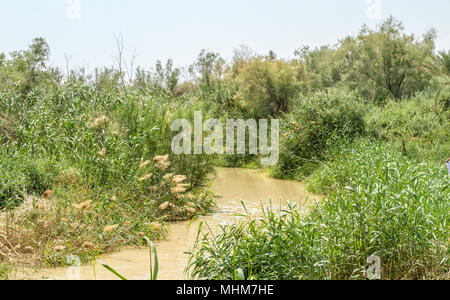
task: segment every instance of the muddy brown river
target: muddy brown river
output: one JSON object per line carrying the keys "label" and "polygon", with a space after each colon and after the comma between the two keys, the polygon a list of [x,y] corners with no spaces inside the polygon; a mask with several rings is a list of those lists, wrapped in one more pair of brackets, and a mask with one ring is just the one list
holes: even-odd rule
{"label": "muddy brown river", "polygon": [[[237,221],[244,212],[241,201],[243,201],[249,213],[256,217],[262,213],[261,203],[266,206],[272,201],[273,208],[286,206],[286,201],[299,203],[304,211],[312,203],[321,199],[317,196],[307,193],[303,184],[299,182],[279,180],[269,178],[257,170],[218,168],[216,177],[213,184],[213,188],[220,197],[218,201],[218,207],[216,212],[202,218],[214,231],[219,225]],[[190,251],[195,242],[198,226],[198,222],[189,226],[189,222],[170,223],[168,238],[156,243],[159,262],[159,271],[158,280],[179,280],[188,279],[185,270],[189,257],[184,253]],[[102,256],[99,259],[112,267],[128,279],[143,280],[149,278],[149,265],[150,261],[148,249],[125,249],[119,252]],[[97,263],[94,270],[93,264],[83,265],[79,267],[57,268],[43,270],[27,276],[28,279],[84,280],[110,280],[118,278]]]}

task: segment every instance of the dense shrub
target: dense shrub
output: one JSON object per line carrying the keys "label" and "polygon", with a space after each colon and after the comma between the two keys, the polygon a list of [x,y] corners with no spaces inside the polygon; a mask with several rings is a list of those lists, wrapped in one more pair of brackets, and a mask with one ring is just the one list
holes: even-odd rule
{"label": "dense shrub", "polygon": [[[388,141],[399,148],[406,147],[401,150],[406,152],[404,154],[422,161],[441,161],[446,159],[450,152],[450,124],[449,111],[442,110],[437,116],[434,111],[434,106],[436,94],[436,89],[433,88],[417,94],[416,96],[402,102],[389,101],[384,108],[373,108],[370,114],[367,114],[367,123],[368,129],[374,137]],[[442,94],[442,99],[446,99],[450,95],[450,91]]]}
{"label": "dense shrub", "polygon": [[49,189],[56,180],[59,173],[58,167],[52,162],[47,159],[41,159],[34,157],[18,156],[20,155],[11,156],[1,152],[0,171],[0,208],[12,208],[23,201],[25,195],[30,194],[42,195],[47,189]]}
{"label": "dense shrub", "polygon": [[365,110],[351,94],[347,94],[338,90],[333,90],[328,93],[317,93],[309,97],[304,97],[296,101],[291,112],[285,116],[283,128],[283,135],[281,145],[280,159],[277,165],[273,168],[272,173],[274,176],[284,178],[301,178],[311,173],[317,166],[330,144],[339,139],[352,139],[364,133],[365,129],[364,114]]}

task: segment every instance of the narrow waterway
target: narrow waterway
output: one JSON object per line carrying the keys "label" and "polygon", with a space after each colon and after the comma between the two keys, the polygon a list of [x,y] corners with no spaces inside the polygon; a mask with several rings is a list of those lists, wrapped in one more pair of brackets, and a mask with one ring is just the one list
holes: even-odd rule
{"label": "narrow waterway", "polygon": [[[211,228],[216,229],[219,224],[224,224],[228,222],[236,222],[240,214],[244,213],[241,201],[245,203],[248,212],[255,216],[262,214],[261,203],[265,206],[269,205],[271,200],[274,208],[286,207],[286,201],[297,202],[305,211],[312,202],[320,200],[318,196],[308,194],[303,184],[299,182],[278,180],[269,178],[257,170],[218,168],[216,177],[213,184],[214,191],[219,195],[217,211],[213,214],[203,217],[203,219]],[[158,279],[177,280],[187,279],[184,271],[188,261],[188,256],[184,253],[191,250],[197,234],[198,222],[189,226],[189,222],[170,223],[169,234],[166,240],[156,243],[159,261],[159,274]],[[149,279],[149,253],[147,249],[125,249],[119,252],[99,258],[129,279]],[[92,264],[79,267],[49,269],[41,271],[30,276],[31,279],[55,279],[59,280],[74,279],[91,280],[95,279],[104,280],[117,279],[115,276],[97,263],[95,270]]]}

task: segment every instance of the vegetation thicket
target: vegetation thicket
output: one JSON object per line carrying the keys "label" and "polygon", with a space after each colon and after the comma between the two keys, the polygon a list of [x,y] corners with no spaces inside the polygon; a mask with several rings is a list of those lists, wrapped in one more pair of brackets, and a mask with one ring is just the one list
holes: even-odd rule
{"label": "vegetation thicket", "polygon": [[61,71],[49,65],[50,48],[42,37],[35,39],[27,50],[0,55],[0,276],[7,277],[14,263],[41,263],[65,265],[68,254],[76,254],[86,260],[128,244],[138,244],[145,236],[151,240],[165,238],[167,221],[188,219],[212,211],[216,198],[209,185],[215,166],[261,168],[257,155],[173,155],[171,151],[171,123],[178,118],[193,120],[194,111],[203,111],[204,118],[233,119],[281,119],[280,158],[276,165],[264,170],[273,177],[305,181],[310,191],[327,195],[326,200],[314,207],[306,217],[294,205],[279,214],[267,209],[264,218],[223,227],[218,236],[200,236],[190,258],[189,271],[193,278],[220,279],[363,279],[368,256],[377,255],[382,259],[384,279],[449,279],[449,179],[443,163],[450,154],[450,51],[435,51],[436,31],[432,30],[421,36],[406,33],[401,23],[390,17],[373,30],[365,25],[357,35],[345,37],[333,45],[312,49],[306,46],[298,47],[292,60],[279,59],[273,51],[261,56],[244,46],[237,49],[231,61],[226,61],[217,53],[202,50],[194,63],[185,69],[175,67],[173,61],[157,62],[152,70],[125,66],[121,51],[115,65],[88,73],[85,69]]}

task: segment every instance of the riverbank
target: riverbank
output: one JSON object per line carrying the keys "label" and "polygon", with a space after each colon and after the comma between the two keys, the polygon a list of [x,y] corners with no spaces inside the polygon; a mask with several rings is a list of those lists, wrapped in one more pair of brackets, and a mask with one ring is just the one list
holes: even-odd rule
{"label": "riverbank", "polygon": [[[157,248],[160,268],[159,279],[186,279],[185,269],[187,265],[189,256],[185,252],[191,251],[197,237],[198,224],[202,221],[206,223],[214,230],[220,225],[235,223],[242,219],[242,215],[246,213],[242,205],[241,200],[245,205],[247,211],[254,217],[261,216],[262,212],[261,205],[266,206],[272,204],[274,208],[281,207],[286,207],[287,200],[304,207],[303,212],[313,203],[320,200],[320,196],[309,194],[302,183],[293,181],[287,181],[268,178],[259,170],[218,168],[212,188],[220,197],[217,204],[218,208],[214,213],[205,216],[195,223],[185,222],[170,223],[168,229],[168,235],[166,239],[155,243]],[[102,261],[113,267],[128,279],[147,279],[149,274],[149,256],[148,249],[132,249],[128,248],[112,254],[99,257]],[[60,279],[117,279],[114,275],[103,268],[97,263],[95,269],[95,276],[93,265],[89,263],[78,268],[55,268],[43,270],[22,277],[34,279],[43,279],[47,278]]]}
{"label": "riverbank", "polygon": [[[47,190],[41,195],[25,195],[22,204],[0,211],[0,279],[9,279],[16,268],[40,268],[44,266],[64,266],[71,265],[76,261],[80,263],[90,262],[100,255],[114,252],[123,247],[140,245],[145,237],[155,241],[163,239],[167,236],[166,222],[190,220],[213,210],[216,197],[207,185],[196,186],[200,183],[185,175],[170,173],[172,163],[167,155],[154,157],[153,161],[148,160],[139,164],[137,170],[138,177],[131,180],[127,189],[99,190],[100,194],[81,182],[75,175],[65,173],[63,177],[57,179],[54,185],[55,190]],[[130,185],[135,185],[133,190]]]}

